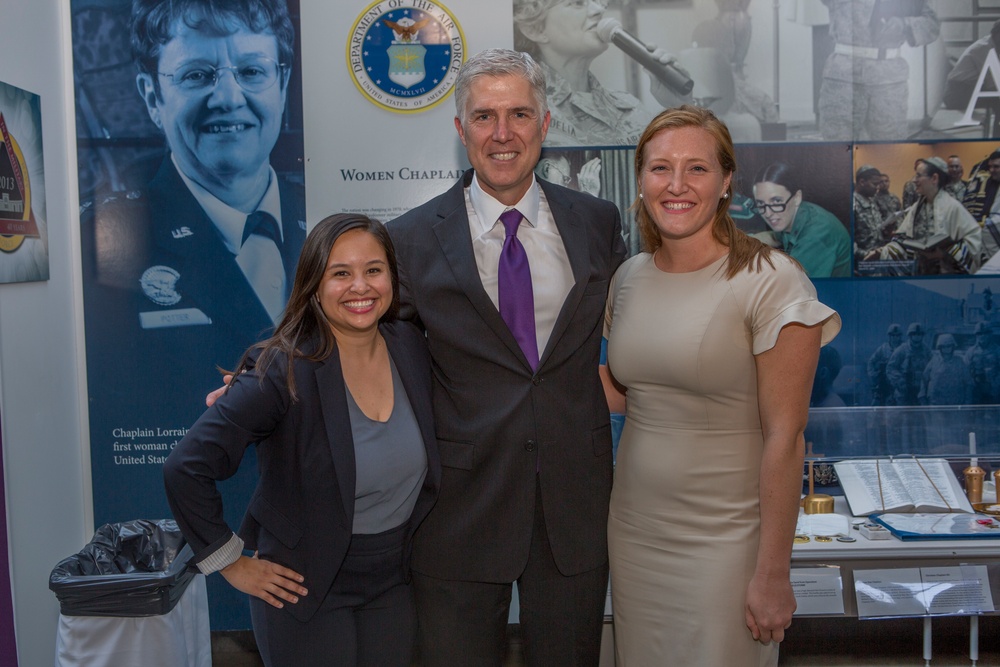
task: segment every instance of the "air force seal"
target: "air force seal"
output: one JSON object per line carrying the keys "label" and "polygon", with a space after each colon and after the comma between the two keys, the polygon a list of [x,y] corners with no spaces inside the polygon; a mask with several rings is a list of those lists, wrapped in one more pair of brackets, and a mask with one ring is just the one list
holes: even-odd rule
{"label": "air force seal", "polygon": [[465,57],[464,38],[461,28],[451,13],[439,3],[429,0],[381,0],[370,5],[358,18],[352,27],[347,47],[347,61],[353,81],[362,94],[378,106],[393,111],[411,113],[430,108],[442,102],[451,91]]}
{"label": "air force seal", "polygon": [[174,269],[160,264],[149,268],[141,275],[140,282],[144,294],[153,302],[161,306],[173,306],[181,300],[181,296],[176,289],[176,285],[181,275]]}

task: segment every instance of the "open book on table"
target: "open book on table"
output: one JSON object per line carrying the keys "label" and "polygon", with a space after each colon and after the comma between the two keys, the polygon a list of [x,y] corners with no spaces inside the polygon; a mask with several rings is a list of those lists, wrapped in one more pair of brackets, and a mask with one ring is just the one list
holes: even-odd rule
{"label": "open book on table", "polygon": [[853,516],[865,516],[877,512],[924,513],[973,512],[973,509],[946,459],[920,459],[910,458],[863,460],[846,460],[835,463],[834,466]]}

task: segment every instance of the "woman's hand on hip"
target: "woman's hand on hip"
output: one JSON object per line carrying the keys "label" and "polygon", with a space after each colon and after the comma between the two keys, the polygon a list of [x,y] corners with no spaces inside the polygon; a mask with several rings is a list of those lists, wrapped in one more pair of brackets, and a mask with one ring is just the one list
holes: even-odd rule
{"label": "woman's hand on hip", "polygon": [[299,602],[299,596],[308,595],[308,590],[300,584],[304,581],[303,576],[292,570],[267,560],[259,559],[255,557],[240,556],[238,560],[219,571],[233,587],[243,592],[257,597],[277,608],[283,608],[285,602],[293,604]]}

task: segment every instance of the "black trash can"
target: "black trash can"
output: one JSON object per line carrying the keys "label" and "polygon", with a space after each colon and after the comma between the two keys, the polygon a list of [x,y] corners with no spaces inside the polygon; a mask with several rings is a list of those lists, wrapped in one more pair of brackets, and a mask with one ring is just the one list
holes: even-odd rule
{"label": "black trash can", "polygon": [[50,575],[49,586],[59,599],[61,612],[56,657],[56,666],[95,665],[132,664],[198,667],[211,664],[210,633],[204,577],[188,565],[193,554],[173,520],[135,520],[102,526],[82,550],[57,564]]}
{"label": "black trash can", "polygon": [[165,614],[171,611],[196,574],[186,566],[193,555],[173,520],[134,520],[126,522],[105,525],[98,529],[93,538],[81,551],[57,564],[50,575],[49,586],[60,602],[60,610],[63,615],[91,616],[140,617]]}

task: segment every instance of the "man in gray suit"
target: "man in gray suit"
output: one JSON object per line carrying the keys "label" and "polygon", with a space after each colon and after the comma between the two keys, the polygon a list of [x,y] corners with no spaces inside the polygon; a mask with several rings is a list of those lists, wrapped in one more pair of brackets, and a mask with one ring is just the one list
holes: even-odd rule
{"label": "man in gray suit", "polygon": [[[449,191],[388,224],[399,258],[403,316],[425,329],[433,360],[435,420],[443,470],[439,501],[414,537],[413,565],[424,666],[502,665],[513,582],[517,581],[524,652],[529,666],[598,665],[607,574],[606,522],[612,477],[610,418],[598,374],[603,310],[610,277],[625,255],[618,210],[612,203],[533,178],[549,123],[543,72],[528,55],[513,51],[490,49],[467,61],[456,83],[456,127],[473,168]],[[527,337],[510,319],[504,264],[509,245],[521,246],[530,272],[528,317],[535,331]],[[521,222],[505,232],[511,208]]]}

